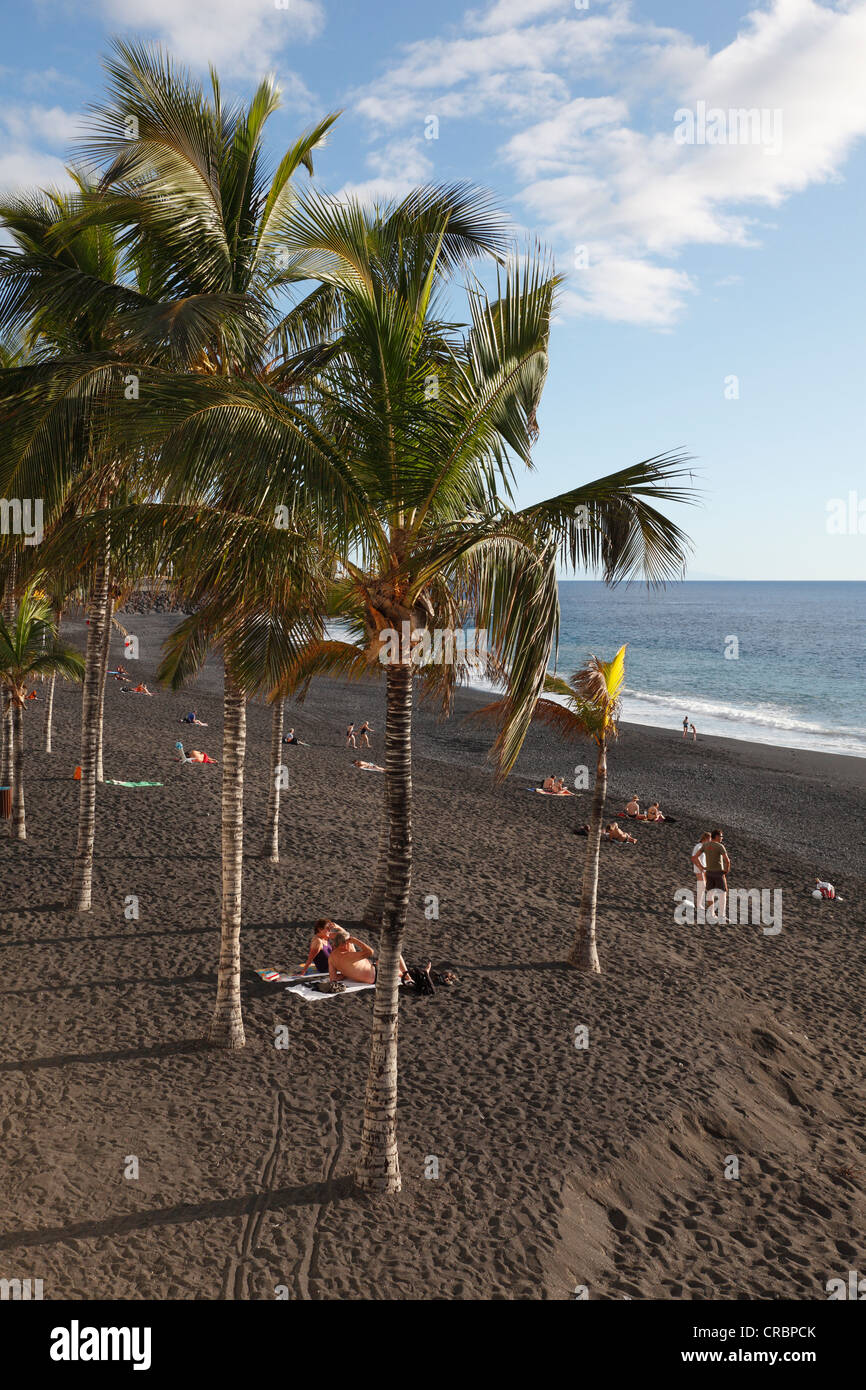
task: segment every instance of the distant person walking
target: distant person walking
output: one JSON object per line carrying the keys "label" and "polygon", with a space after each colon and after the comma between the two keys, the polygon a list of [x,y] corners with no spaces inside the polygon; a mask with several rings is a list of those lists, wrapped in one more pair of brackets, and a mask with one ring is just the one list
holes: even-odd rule
{"label": "distant person walking", "polygon": [[358,748],[371,747],[369,734],[374,731],[366,720],[357,733],[360,740]]}
{"label": "distant person walking", "polygon": [[348,727],[346,733],[346,748],[350,745],[354,748],[356,747],[355,734],[355,727],[353,722]]}
{"label": "distant person walking", "polygon": [[715,920],[726,924],[727,894],[727,874],[731,866],[731,861],[723,843],[723,831],[715,828],[710,838],[704,845],[703,856],[706,867],[706,895],[713,898]]}
{"label": "distant person walking", "polygon": [[689,719],[686,715],[683,720],[683,739],[687,738],[689,730]]}

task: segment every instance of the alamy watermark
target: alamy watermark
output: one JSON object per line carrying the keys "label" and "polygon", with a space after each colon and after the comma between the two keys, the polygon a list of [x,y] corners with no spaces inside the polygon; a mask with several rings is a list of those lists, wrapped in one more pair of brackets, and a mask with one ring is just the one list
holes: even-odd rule
{"label": "alamy watermark", "polygon": [[710,900],[706,902],[700,899],[696,903],[694,890],[688,888],[680,888],[674,891],[674,922],[680,925],[761,925],[764,935],[778,935],[782,929],[782,889],[729,889],[719,897],[711,896],[721,890],[709,889],[707,895]]}
{"label": "alamy watermark", "polygon": [[43,518],[44,514],[43,499],[0,498],[0,535],[24,535],[24,545],[40,545],[44,537]]}
{"label": "alamy watermark", "polygon": [[778,108],[729,108],[708,107],[707,102],[700,99],[694,109],[678,108],[674,114],[674,140],[679,145],[757,145],[774,154],[782,149],[782,110]]}
{"label": "alamy watermark", "polygon": [[485,662],[487,655],[487,629],[453,629],[449,628],[413,629],[408,621],[401,623],[401,634],[392,628],[383,629],[379,634],[380,648],[378,658],[382,665],[451,665],[460,662]]}

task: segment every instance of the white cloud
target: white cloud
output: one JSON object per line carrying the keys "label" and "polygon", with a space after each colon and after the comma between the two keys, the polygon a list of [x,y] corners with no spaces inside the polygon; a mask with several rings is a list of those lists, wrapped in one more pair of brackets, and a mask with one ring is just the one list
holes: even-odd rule
{"label": "white cloud", "polygon": [[[697,281],[669,263],[690,247],[713,244],[747,248],[759,243],[767,213],[810,185],[839,177],[854,142],[866,134],[866,0],[773,0],[746,16],[730,42],[714,53],[684,33],[635,18],[628,0],[594,1],[585,12],[562,0],[496,0],[485,9],[468,11],[461,31],[412,43],[384,76],[357,95],[357,109],[381,130],[410,126],[432,111],[443,121],[480,117],[505,129],[497,156],[516,176],[516,195],[569,267],[575,244],[590,246],[593,257],[564,296],[564,310],[668,327],[682,311]],[[701,103],[724,110],[757,109],[781,113],[781,141],[771,150],[759,144],[676,144],[675,112]]]}
{"label": "white cloud", "polygon": [[63,161],[51,155],[27,149],[0,154],[0,190],[4,193],[15,193],[39,187],[71,187]]}
{"label": "white cloud", "polygon": [[341,195],[354,196],[366,203],[394,201],[406,196],[413,188],[427,181],[433,169],[432,159],[423,150],[420,136],[393,140],[386,146],[371,152],[366,160],[374,175],[371,179],[357,183],[347,183],[340,191]]}
{"label": "white cloud", "polygon": [[4,129],[8,138],[17,143],[28,143],[35,140],[50,147],[63,147],[82,135],[84,128],[83,118],[77,113],[69,112],[58,106],[48,108],[32,104],[28,105],[0,105],[0,124]]}
{"label": "white cloud", "polygon": [[278,8],[272,0],[170,0],[97,0],[102,12],[110,22],[162,39],[178,58],[198,68],[212,61],[220,72],[258,75],[272,68],[283,51],[317,36],[324,28],[325,14],[322,0],[288,0],[287,8]]}

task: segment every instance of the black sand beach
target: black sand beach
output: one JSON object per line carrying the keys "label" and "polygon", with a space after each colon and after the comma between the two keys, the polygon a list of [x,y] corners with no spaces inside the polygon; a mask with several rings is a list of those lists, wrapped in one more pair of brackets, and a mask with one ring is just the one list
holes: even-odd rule
{"label": "black sand beach", "polygon": [[[827,1280],[862,1266],[866,1164],[862,1069],[866,761],[715,739],[684,743],[679,733],[626,725],[611,755],[610,816],[633,790],[676,817],[676,825],[637,827],[637,846],[603,845],[599,905],[600,978],[586,978],[562,966],[574,930],[584,845],[572,828],[588,818],[590,793],[555,801],[524,790],[551,771],[570,780],[592,751],[533,729],[513,775],[498,787],[486,760],[489,732],[461,719],[485,698],[467,691],[445,724],[421,705],[415,719],[415,862],[407,957],[452,963],[459,985],[400,1003],[402,1194],[384,1204],[351,1192],[367,1062],[371,994],[304,1003],[256,980],[255,967],[297,965],[320,915],[357,925],[372,879],[384,778],[353,769],[353,756],[383,760],[383,688],[318,681],[304,707],[286,714],[309,747],[285,749],[291,784],[282,801],[280,867],[259,858],[267,790],[269,710],[252,704],[248,724],[243,960],[246,1050],[232,1055],[201,1049],[215,991],[219,927],[220,769],[172,763],[176,738],[221,760],[220,670],[211,663],[191,695],[122,696],[111,681],[106,696],[106,776],[164,781],[163,788],[100,787],[93,913],[79,918],[67,905],[75,830],[80,690],[58,687],[53,755],[39,753],[43,704],[27,709],[27,844],[0,830],[2,1276],[43,1278],[45,1299],[465,1298],[570,1298],[581,1284],[597,1299],[823,1299]],[[759,925],[689,926],[674,921],[674,891],[692,882],[688,855],[700,831],[723,825],[734,886],[782,890],[783,930],[767,936]],[[141,638],[140,676],[152,685],[162,639],[177,618],[155,615],[123,619]],[[344,748],[345,724],[368,717],[375,729],[371,754]],[[804,891],[818,873],[833,878],[845,902],[817,903]],[[193,703],[209,729],[183,729],[178,720]],[[139,920],[123,915],[129,894],[139,897]],[[577,1026],[589,1028],[589,1049],[574,1046]],[[63,626],[78,641],[84,624]]]}

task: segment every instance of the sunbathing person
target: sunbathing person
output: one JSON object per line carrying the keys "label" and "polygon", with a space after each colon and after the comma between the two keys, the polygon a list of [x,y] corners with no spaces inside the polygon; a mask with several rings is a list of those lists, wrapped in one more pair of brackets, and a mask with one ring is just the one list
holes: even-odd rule
{"label": "sunbathing person", "polygon": [[565,787],[563,778],[558,778],[554,780],[554,794],[561,795],[570,796],[574,794],[571,791]]}
{"label": "sunbathing person", "polygon": [[329,973],[329,960],[332,950],[331,936],[336,927],[335,923],[329,919],[321,919],[316,922],[308,953],[307,960],[301,965],[299,973],[304,974],[308,972],[323,973]]}
{"label": "sunbathing person", "polygon": [[142,683],[135,687],[131,687],[121,686],[121,693],[134,693],[152,696],[153,692],[150,692],[144,683]]}
{"label": "sunbathing person", "polygon": [[189,754],[186,753],[181,743],[177,742],[175,745],[180,761],[187,763],[210,764],[215,764],[215,761],[205,753],[198,750],[191,750]]}
{"label": "sunbathing person", "polygon": [[556,789],[556,779],[550,774],[544,781],[542,785],[542,791],[553,793]]}
{"label": "sunbathing person", "polygon": [[298,739],[293,728],[282,738],[282,743],[286,745],[299,746],[308,746]]}
{"label": "sunbathing person", "polygon": [[373,763],[360,760],[353,760],[353,766],[362,770],[367,770],[381,772],[385,773],[385,768],[382,767]]}
{"label": "sunbathing person", "polygon": [[636,793],[632,797],[625,807],[625,813],[630,818],[640,820],[646,820],[647,818],[640,810],[639,801]]}
{"label": "sunbathing person", "polygon": [[658,802],[654,802],[648,806],[645,819],[649,822],[660,822],[666,820],[666,817],[661,813]]}
{"label": "sunbathing person", "polygon": [[625,842],[635,844],[637,843],[636,838],[621,829],[616,822],[612,822],[604,831],[604,836],[613,842]]}
{"label": "sunbathing person", "polygon": [[[373,948],[356,938],[336,924],[332,924],[333,929],[331,933],[332,948],[328,961],[329,976],[332,981],[347,980],[367,984],[376,984],[378,965],[373,959]],[[405,962],[401,955],[399,962],[400,978],[402,984],[411,979]]]}

